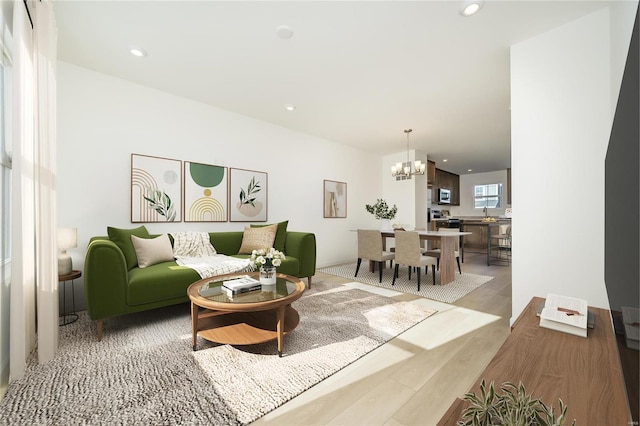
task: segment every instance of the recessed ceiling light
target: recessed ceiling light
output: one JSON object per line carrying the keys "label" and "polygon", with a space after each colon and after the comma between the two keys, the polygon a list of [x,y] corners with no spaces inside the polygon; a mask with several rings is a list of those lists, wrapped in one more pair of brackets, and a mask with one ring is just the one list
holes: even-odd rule
{"label": "recessed ceiling light", "polygon": [[288,111],[293,111],[297,108],[295,106],[291,104],[287,104],[286,106],[285,104],[285,109]]}
{"label": "recessed ceiling light", "polygon": [[467,0],[462,3],[459,13],[463,16],[467,17],[472,15],[476,13],[480,10],[483,5],[483,0]]}
{"label": "recessed ceiling light", "polygon": [[469,169],[466,171],[471,172],[473,171],[473,169]]}
{"label": "recessed ceiling light", "polygon": [[443,162],[447,162],[449,160],[447,159],[443,159]]}
{"label": "recessed ceiling light", "polygon": [[135,56],[138,57],[145,57],[148,55],[146,51],[143,48],[133,46],[129,48],[130,53]]}
{"label": "recessed ceiling light", "polygon": [[276,34],[279,38],[284,39],[288,39],[292,37],[294,33],[293,34],[293,30],[290,27],[285,25],[281,25],[276,28]]}

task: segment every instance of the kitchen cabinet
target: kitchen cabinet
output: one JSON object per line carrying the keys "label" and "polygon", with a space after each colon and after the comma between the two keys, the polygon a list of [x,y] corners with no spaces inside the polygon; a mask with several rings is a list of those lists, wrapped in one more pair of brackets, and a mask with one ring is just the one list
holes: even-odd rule
{"label": "kitchen cabinet", "polygon": [[463,227],[463,232],[470,232],[473,234],[464,236],[464,246],[467,247],[481,248],[485,248],[487,244],[486,242],[487,234],[488,227],[480,226],[469,226],[465,228]]}
{"label": "kitchen cabinet", "polygon": [[436,165],[434,161],[427,160],[427,178],[428,186],[432,186],[435,184],[436,176]]}
{"label": "kitchen cabinet", "polygon": [[438,189],[443,188],[451,190],[451,201],[450,205],[456,206],[460,206],[460,203],[459,175],[435,168],[435,182],[433,186],[434,192],[434,199],[438,200],[437,199],[438,195]]}

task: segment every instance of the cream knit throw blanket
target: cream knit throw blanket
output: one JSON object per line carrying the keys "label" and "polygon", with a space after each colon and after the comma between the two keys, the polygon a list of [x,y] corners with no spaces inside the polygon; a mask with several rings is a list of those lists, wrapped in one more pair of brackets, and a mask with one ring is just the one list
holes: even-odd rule
{"label": "cream knit throw blanket", "polygon": [[207,278],[228,273],[250,271],[254,269],[248,259],[241,259],[228,256],[217,253],[210,241],[208,233],[204,232],[179,232],[172,234],[174,241],[173,253],[177,264],[183,266],[193,269],[203,278]]}

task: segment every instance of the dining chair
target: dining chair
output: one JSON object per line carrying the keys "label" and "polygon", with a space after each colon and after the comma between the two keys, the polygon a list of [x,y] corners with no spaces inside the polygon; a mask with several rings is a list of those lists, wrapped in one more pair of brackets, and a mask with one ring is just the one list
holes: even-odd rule
{"label": "dining chair", "polygon": [[382,283],[382,272],[384,264],[387,260],[393,260],[395,256],[394,253],[388,252],[383,250],[383,244],[381,231],[373,230],[357,229],[358,241],[358,256],[356,269],[354,277],[357,277],[361,264],[362,258],[371,262],[373,261],[378,263],[379,277],[379,282]]}
{"label": "dining chair", "polygon": [[[423,254],[437,258],[437,269],[439,269],[439,264],[441,253],[441,248],[432,248],[434,249],[423,250]],[[459,273],[462,274],[461,270],[460,255],[460,238],[455,238],[455,246],[454,251]],[[457,228],[439,228],[437,232],[458,232],[461,230]]]}
{"label": "dining chair", "polygon": [[395,254],[395,269],[392,284],[393,286],[398,275],[399,263],[408,267],[408,276],[410,281],[411,277],[412,267],[416,267],[417,281],[417,285],[418,291],[420,291],[421,277],[421,268],[425,265],[425,274],[428,274],[428,266],[431,265],[433,273],[433,281],[435,286],[436,278],[435,272],[436,264],[436,258],[423,255],[419,235],[417,232],[404,231],[395,233],[395,244],[396,249]]}
{"label": "dining chair", "polygon": [[[511,256],[511,244],[512,240],[511,229],[511,225],[499,225],[499,229],[498,234],[494,234],[490,236],[492,240],[497,240],[497,244],[495,246],[498,252],[496,259],[507,260],[507,266],[510,262]],[[503,252],[506,258],[502,259],[502,256]],[[491,247],[494,247],[493,243]]]}

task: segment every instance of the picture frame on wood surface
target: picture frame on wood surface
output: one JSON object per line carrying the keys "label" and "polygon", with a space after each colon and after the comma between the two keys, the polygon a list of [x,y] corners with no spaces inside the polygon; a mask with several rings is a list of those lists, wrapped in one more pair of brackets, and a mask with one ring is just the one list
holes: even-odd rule
{"label": "picture frame on wood surface", "polygon": [[229,168],[229,216],[231,222],[266,222],[268,217],[267,213],[268,203],[268,174],[265,172],[235,168]]}
{"label": "picture frame on wood surface", "polygon": [[347,218],[347,184],[348,183],[330,180],[324,180],[323,185],[323,218]]}

